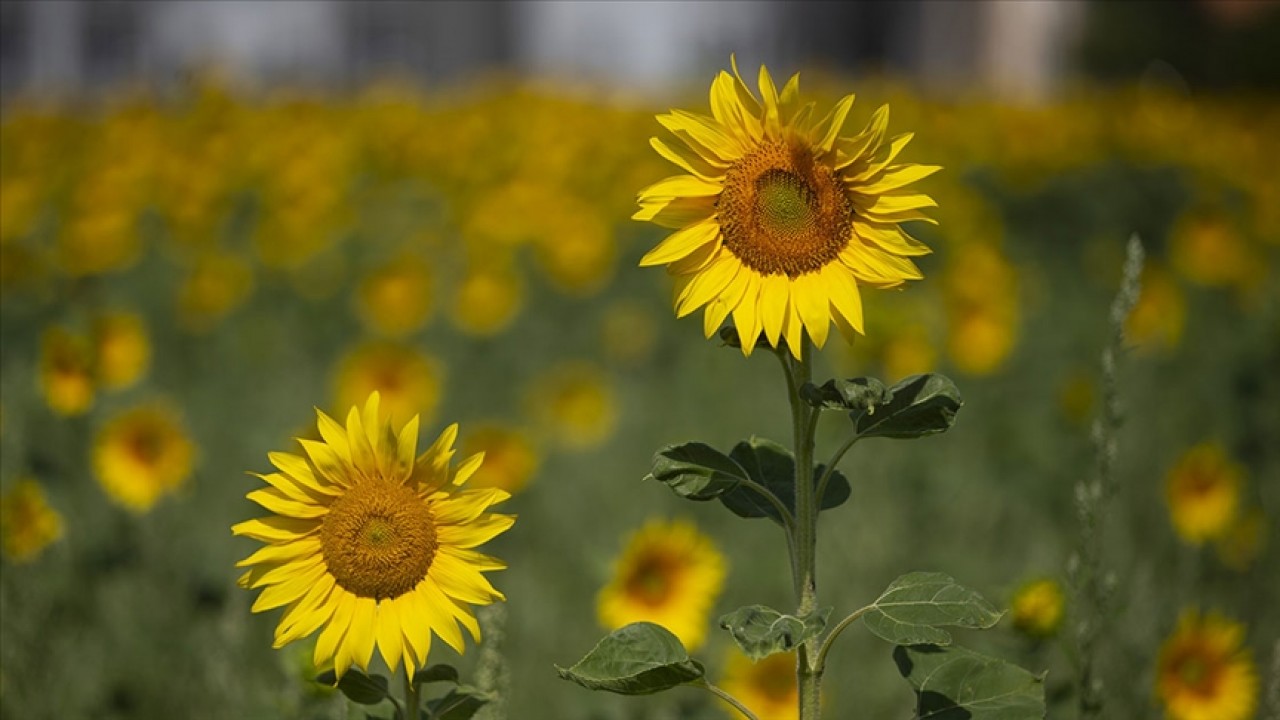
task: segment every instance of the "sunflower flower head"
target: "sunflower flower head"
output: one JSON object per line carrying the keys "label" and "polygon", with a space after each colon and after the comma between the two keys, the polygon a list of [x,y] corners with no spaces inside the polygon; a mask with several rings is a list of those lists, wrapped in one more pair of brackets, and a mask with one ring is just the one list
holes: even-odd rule
{"label": "sunflower flower head", "polygon": [[455,467],[451,464],[458,427],[451,424],[423,454],[417,455],[419,418],[415,415],[398,431],[381,415],[376,391],[361,408],[351,408],[345,426],[317,410],[320,441],[300,439],[304,454],[272,453],[268,457],[278,471],[258,476],[269,485],[247,495],[272,514],[235,525],[231,531],[266,544],[237,565],[249,569],[238,581],[242,587],[262,590],[251,609],[256,612],[285,607],[274,636],[276,649],[320,630],[313,657],[316,668],[333,668],[339,677],[354,664],[367,671],[375,646],[392,672],[403,662],[409,674],[426,664],[433,634],[461,654],[465,647],[460,624],[479,643],[481,631],[471,606],[505,599],[482,574],[506,567],[503,563],[473,549],[512,527],[514,516],[489,512],[489,508],[511,496],[500,489],[462,489],[483,461],[483,453],[470,456]]}
{"label": "sunflower flower head", "polygon": [[60,514],[49,505],[42,487],[37,481],[28,479],[17,483],[0,498],[0,547],[6,556],[20,563],[33,561],[50,544],[59,539],[63,534],[63,523]]}
{"label": "sunflower flower head", "polygon": [[1045,578],[1028,582],[1016,591],[1012,599],[1011,610],[1014,627],[1019,631],[1034,638],[1046,638],[1056,633],[1063,619],[1065,607],[1065,596],[1061,585],[1054,579]]}
{"label": "sunflower flower head", "polygon": [[[754,662],[735,648],[729,656],[720,685],[726,692],[739,700],[759,717],[774,720],[799,720],[799,692],[796,680],[796,656],[794,652],[776,653]],[[739,717],[737,710],[732,709],[726,704],[723,708],[734,717]]]}
{"label": "sunflower flower head", "polygon": [[718,596],[726,573],[726,561],[710,539],[704,535],[690,522],[652,520],[631,536],[625,549],[616,562],[612,580],[598,595],[598,613],[601,624],[613,630],[635,622],[647,621],[661,625],[676,635],[691,652],[704,642],[708,615]]}
{"label": "sunflower flower head", "polygon": [[1247,720],[1253,717],[1256,708],[1259,682],[1254,663],[1248,649],[1243,646],[1244,626],[1215,614],[1203,615],[1193,610],[1183,614],[1176,629],[1161,648],[1156,675],[1156,692],[1169,720]]}
{"label": "sunflower flower head", "polygon": [[49,407],[60,415],[75,416],[84,414],[92,407],[96,390],[93,373],[93,348],[88,339],[61,327],[51,327],[42,334],[39,382],[41,389]]}
{"label": "sunflower flower head", "polygon": [[150,364],[151,348],[146,326],[138,315],[126,312],[115,312],[101,315],[94,320],[93,335],[96,354],[96,368],[98,380],[102,387],[117,390],[126,388],[136,383],[146,372]]}
{"label": "sunflower flower head", "polygon": [[894,163],[913,135],[909,133],[886,140],[889,111],[883,105],[858,135],[843,135],[855,96],[845,96],[821,120],[814,117],[814,105],[800,102],[798,74],[779,91],[763,65],[758,76],[759,99],[745,84],[733,62],[733,74],[721,71],[710,87],[711,117],[677,109],[656,119],[680,141],[679,145],[653,137],[653,149],[686,172],[641,189],[634,218],[676,230],[641,259],[641,266],[664,265],[675,278],[675,311],[679,318],[705,307],[704,332],[709,338],[731,314],[748,356],[761,332],[774,348],[783,343],[799,358],[805,332],[817,347],[823,347],[832,321],[848,339],[864,330],[860,286],[885,288],[923,277],[909,258],[930,250],[899,227],[908,220],[932,221],[922,211],[937,204],[929,196],[906,190],[907,186],[936,172],[940,167]]}
{"label": "sunflower flower head", "polygon": [[1197,545],[1220,536],[1229,529],[1236,517],[1240,500],[1243,470],[1230,459],[1221,444],[1207,442],[1195,446],[1183,454],[1168,474],[1166,482],[1166,496],[1173,525],[1178,535],[1188,542]]}
{"label": "sunflower flower head", "polygon": [[174,410],[162,404],[150,404],[136,407],[121,413],[105,424],[96,437],[93,452],[93,466],[100,485],[114,502],[136,513],[146,513],[164,495],[174,492],[185,483],[193,468],[195,449]]}

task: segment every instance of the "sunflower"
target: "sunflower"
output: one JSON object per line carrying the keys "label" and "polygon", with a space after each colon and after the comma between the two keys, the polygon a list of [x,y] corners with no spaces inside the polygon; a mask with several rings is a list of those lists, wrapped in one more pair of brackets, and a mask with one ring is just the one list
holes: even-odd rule
{"label": "sunflower", "polygon": [[[799,720],[799,694],[796,675],[796,656],[794,652],[772,654],[754,663],[735,648],[731,654],[726,665],[724,677],[719,684],[724,691],[738,700],[760,718],[772,720]],[[739,717],[738,711],[725,704],[723,708],[734,717]]]}
{"label": "sunflower", "polygon": [[49,505],[42,487],[36,481],[28,479],[16,483],[12,489],[0,498],[0,545],[5,555],[20,563],[34,560],[46,546],[59,539],[63,533],[63,522],[58,512]]}
{"label": "sunflower", "polygon": [[1248,649],[1243,647],[1244,626],[1215,614],[1202,615],[1193,610],[1184,612],[1175,631],[1161,647],[1156,675],[1156,692],[1169,720],[1247,720],[1255,715],[1259,683],[1254,663]]}
{"label": "sunflower", "polygon": [[108,422],[99,432],[94,444],[93,465],[98,481],[111,499],[130,510],[139,513],[148,511],[162,495],[180,487],[190,475],[193,466],[194,446],[186,434],[175,412],[162,405],[154,404],[136,407],[120,414]]}
{"label": "sunflower", "polygon": [[1185,452],[1167,475],[1166,495],[1174,528],[1185,541],[1196,544],[1218,537],[1229,528],[1236,516],[1239,503],[1243,470],[1229,459],[1221,445],[1207,441]]}
{"label": "sunflower", "polygon": [[537,469],[539,462],[538,452],[531,439],[522,431],[499,424],[484,424],[473,428],[462,441],[463,454],[483,453],[486,461],[471,480],[472,487],[495,487],[514,494],[523,489]]}
{"label": "sunflower", "polygon": [[98,381],[105,388],[119,390],[135,384],[146,372],[150,363],[151,348],[145,324],[138,315],[126,312],[116,312],[101,315],[95,319],[93,329],[94,344],[96,348],[96,368]]}
{"label": "sunflower", "polygon": [[612,630],[634,622],[647,621],[661,625],[676,635],[689,650],[696,650],[704,641],[708,615],[720,591],[726,571],[725,559],[709,538],[701,534],[691,522],[651,520],[631,536],[624,551],[616,562],[612,580],[599,594],[597,607],[600,622]]}
{"label": "sunflower", "polygon": [[[678,109],[657,118],[684,146],[651,139],[655,151],[688,173],[667,178],[640,190],[635,218],[678,230],[642,257],[641,266],[665,265],[676,279],[675,310],[680,318],[705,305],[704,332],[709,337],[730,314],[742,338],[757,338],[762,330],[770,345],[777,347],[782,339],[799,358],[804,330],[818,347],[824,346],[832,320],[849,340],[864,327],[859,285],[888,288],[922,276],[908,257],[927,254],[930,250],[898,227],[904,220],[930,220],[921,210],[937,205],[928,195],[904,191],[905,187],[940,170],[937,166],[892,164],[913,135],[907,133],[885,142],[889,112],[883,105],[859,135],[841,137],[855,96],[846,96],[822,119],[814,122],[812,104],[800,104],[798,74],[779,91],[766,68],[759,69],[759,100],[742,81],[734,61],[732,74],[721,71],[709,90],[712,118]],[[755,342],[742,342],[742,351],[749,356]]]}
{"label": "sunflower", "polygon": [[454,325],[467,334],[478,337],[494,336],[506,330],[521,310],[524,300],[524,281],[520,273],[506,260],[479,262],[465,271],[455,290],[451,318]]}
{"label": "sunflower", "polygon": [[531,414],[565,449],[586,450],[597,446],[611,437],[616,427],[618,414],[615,394],[603,372],[598,366],[584,361],[565,361],[545,372],[533,381],[527,395]]}
{"label": "sunflower", "polygon": [[470,605],[485,605],[504,598],[482,574],[506,567],[503,563],[472,549],[510,528],[516,518],[487,511],[510,496],[500,489],[461,489],[484,460],[480,453],[451,468],[457,424],[449,426],[426,452],[417,456],[419,419],[414,415],[398,432],[379,413],[379,396],[375,391],[363,406],[349,411],[345,427],[317,410],[320,441],[299,439],[306,456],[272,452],[268,457],[279,471],[259,476],[270,485],[247,495],[273,515],[236,524],[231,531],[267,544],[237,564],[250,569],[238,580],[243,588],[264,588],[252,607],[254,613],[285,606],[273,643],[276,648],[321,630],[313,655],[316,667],[333,667],[339,677],[353,664],[367,671],[375,646],[393,672],[403,660],[409,675],[427,662],[432,632],[460,654],[465,650],[460,624],[479,642],[479,627]]}
{"label": "sunflower", "polygon": [[439,362],[408,345],[387,341],[374,341],[358,346],[343,359],[336,373],[334,388],[336,408],[347,408],[357,406],[373,392],[379,393],[381,400],[380,407],[391,421],[402,422],[416,414],[424,418],[432,418],[441,399],[444,370]]}
{"label": "sunflower", "polygon": [[433,285],[430,267],[422,259],[412,255],[405,255],[373,271],[362,281],[356,302],[359,315],[366,326],[383,335],[390,337],[404,337],[424,327],[432,311]]}
{"label": "sunflower", "polygon": [[60,327],[51,327],[43,333],[41,345],[40,385],[49,408],[61,415],[72,416],[84,414],[93,406],[95,391],[92,369],[93,355],[91,343],[84,337]]}
{"label": "sunflower", "polygon": [[176,302],[181,321],[185,329],[192,332],[203,333],[215,328],[224,318],[244,302],[252,292],[254,283],[252,266],[245,259],[234,253],[217,250],[208,250],[201,253],[194,261],[178,291]]}
{"label": "sunflower", "polygon": [[1014,593],[1011,606],[1014,627],[1019,631],[1034,638],[1043,638],[1051,636],[1058,630],[1064,616],[1065,598],[1062,587],[1056,580],[1047,578],[1032,581],[1025,584]]}

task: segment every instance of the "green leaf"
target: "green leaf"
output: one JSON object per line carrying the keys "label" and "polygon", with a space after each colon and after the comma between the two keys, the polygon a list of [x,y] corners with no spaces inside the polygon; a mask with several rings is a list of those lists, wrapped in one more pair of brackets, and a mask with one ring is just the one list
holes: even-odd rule
{"label": "green leaf", "polygon": [[336,678],[336,673],[332,670],[325,671],[317,677],[316,681],[331,687],[336,683],[339,690],[349,699],[353,702],[364,705],[375,705],[388,698],[388,682],[386,678],[377,675],[369,676],[354,668],[349,668],[343,675],[340,680]]}
{"label": "green leaf", "polygon": [[[764,488],[776,498],[794,515],[795,511],[795,496],[794,485],[795,463],[792,453],[784,447],[767,439],[753,437],[737,444],[728,456],[745,470],[748,477]],[[782,519],[774,505],[764,498],[755,489],[740,485],[720,496],[721,502],[732,512],[741,517],[748,518],[768,517],[781,525]],[[834,470],[819,505],[821,511],[842,505],[850,496],[850,488],[847,478],[838,471]],[[820,466],[815,469],[814,478],[815,486],[826,466]]]}
{"label": "green leaf", "polygon": [[952,636],[938,626],[956,626],[970,628],[989,628],[996,624],[1003,615],[979,594],[956,583],[950,576],[941,573],[913,572],[897,578],[872,605],[872,609],[863,616],[864,623],[871,632],[889,642],[899,645],[931,644],[936,645],[949,645]]}
{"label": "green leaf", "polygon": [[963,403],[958,390],[952,380],[937,374],[909,376],[889,389],[890,398],[887,403],[868,408],[866,412],[855,411],[849,414],[860,437],[914,438],[944,432],[953,425],[955,416]]}
{"label": "green leaf", "polygon": [[677,495],[693,500],[702,501],[711,500],[736,487],[746,476],[746,472],[733,460],[708,445],[697,441],[683,444],[668,446],[657,452],[653,460],[653,469],[645,479],[653,479],[668,485]]}
{"label": "green leaf", "polygon": [[413,677],[413,684],[418,685],[440,682],[447,682],[457,685],[460,681],[460,677],[457,669],[447,664],[440,663],[418,670]]}
{"label": "green leaf", "polygon": [[702,678],[704,673],[701,664],[689,658],[687,652],[677,637],[661,626],[646,621],[628,625],[608,635],[578,663],[567,669],[555,666],[561,678],[569,680],[589,689],[608,691],[626,695],[651,694]]}
{"label": "green leaf", "polygon": [[470,686],[464,685],[459,685],[440,698],[434,699],[427,703],[429,715],[434,720],[469,720],[485,705],[494,700],[493,695]]}
{"label": "green leaf", "polygon": [[825,627],[832,608],[822,608],[807,616],[799,617],[784,614],[762,605],[753,605],[738,609],[721,617],[719,621],[720,627],[728,630],[739,647],[754,661],[776,653],[790,651],[819,634]]}
{"label": "green leaf", "polygon": [[811,406],[823,409],[865,412],[873,412],[877,406],[889,402],[891,396],[887,388],[879,379],[865,378],[831,379],[819,387],[807,382],[801,389],[800,394]]}
{"label": "green leaf", "polygon": [[1037,676],[1018,666],[959,647],[944,648],[932,645],[894,648],[894,659],[902,676],[907,679],[917,693],[916,720],[1028,720],[1045,718],[1044,675]]}
{"label": "green leaf", "polygon": [[[731,325],[727,325],[720,328],[718,334],[722,342],[726,345],[739,350],[742,346],[742,342],[739,334],[735,326]],[[756,348],[767,348],[772,349],[762,334],[756,338]]]}

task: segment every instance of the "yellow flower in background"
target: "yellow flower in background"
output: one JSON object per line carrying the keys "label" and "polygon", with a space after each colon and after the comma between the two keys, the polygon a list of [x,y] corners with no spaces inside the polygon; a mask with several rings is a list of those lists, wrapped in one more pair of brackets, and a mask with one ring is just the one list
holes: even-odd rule
{"label": "yellow flower in background", "polygon": [[470,481],[473,487],[492,487],[501,489],[513,494],[520,492],[537,470],[540,460],[537,448],[525,432],[499,424],[480,424],[472,427],[462,441],[462,452],[467,455],[483,453],[485,462]]}
{"label": "yellow flower in background", "polygon": [[6,556],[18,563],[33,561],[50,544],[63,536],[63,522],[58,512],[49,505],[42,487],[35,480],[27,479],[18,482],[0,498],[0,543]]}
{"label": "yellow flower in background", "polygon": [[1217,212],[1198,211],[1189,213],[1177,222],[1172,231],[1171,254],[1173,265],[1188,280],[1205,286],[1223,286],[1235,284],[1250,284],[1261,267],[1252,256],[1251,250],[1237,227],[1227,218]]}
{"label": "yellow flower in background", "polygon": [[115,390],[126,388],[136,383],[147,372],[151,357],[151,345],[145,324],[137,314],[126,312],[115,312],[101,315],[94,319],[93,336],[96,352],[96,376],[102,387]]}
{"label": "yellow flower in background", "polygon": [[987,375],[997,371],[1012,351],[1016,336],[1016,330],[1013,320],[1013,313],[998,307],[980,306],[953,317],[948,340],[948,352],[953,363],[960,371],[973,375]]}
{"label": "yellow flower in background", "polygon": [[[737,699],[762,720],[799,720],[799,694],[796,676],[796,656],[794,652],[776,653],[754,663],[736,648],[731,651],[725,669],[724,676],[719,685],[725,692]],[[740,717],[738,711],[726,704],[721,706],[734,717]]]}
{"label": "yellow flower in background", "polygon": [[661,625],[678,637],[689,651],[697,650],[704,641],[710,613],[719,595],[726,572],[726,561],[711,539],[699,532],[694,523],[678,520],[669,522],[655,519],[648,522],[630,537],[622,554],[615,562],[612,580],[600,592],[596,603],[601,624],[611,630],[636,622],[647,621]]}
{"label": "yellow flower in background", "polygon": [[143,513],[151,509],[159,498],[178,489],[186,482],[193,468],[195,448],[174,411],[164,405],[152,404],[136,407],[116,415],[99,430],[93,446],[93,466],[98,482],[111,500],[135,513]]}
{"label": "yellow flower in background", "polygon": [[617,252],[615,241],[597,209],[590,204],[579,202],[573,207],[563,207],[566,202],[562,199],[558,213],[546,232],[535,236],[535,259],[554,287],[567,294],[582,297],[593,295],[602,289],[612,277]]}
{"label": "yellow flower in background", "polygon": [[1156,674],[1156,693],[1169,720],[1250,720],[1255,714],[1259,682],[1250,652],[1243,646],[1244,626],[1216,614],[1203,615],[1190,609],[1182,614],[1177,628],[1161,647]]}
{"label": "yellow flower in background", "polygon": [[464,273],[455,290],[451,318],[455,326],[468,335],[484,337],[496,335],[508,327],[519,312],[524,301],[524,280],[518,271],[505,261],[491,261],[470,266]]}
{"label": "yellow flower in background", "polygon": [[1175,530],[1186,542],[1198,544],[1221,535],[1236,518],[1241,490],[1243,470],[1229,459],[1223,447],[1218,443],[1206,442],[1195,446],[1183,454],[1169,472],[1166,481],[1166,498]]}
{"label": "yellow flower in background", "polygon": [[1029,582],[1017,590],[1012,599],[1011,608],[1012,619],[1015,629],[1030,636],[1038,638],[1048,637],[1056,633],[1064,616],[1066,599],[1061,585],[1055,579],[1042,579]]}
{"label": "yellow flower in background", "polygon": [[511,527],[515,517],[488,512],[510,495],[499,489],[462,489],[484,458],[476,454],[451,467],[458,427],[451,424],[420,457],[417,453],[419,422],[415,415],[398,432],[380,411],[376,392],[361,408],[351,407],[345,427],[318,410],[318,429],[324,441],[299,440],[306,455],[271,453],[268,458],[279,471],[259,476],[269,485],[246,496],[273,514],[234,525],[232,532],[267,544],[236,565],[250,568],[238,581],[243,588],[263,588],[251,609],[256,612],[285,607],[273,641],[276,649],[321,630],[313,655],[316,667],[333,667],[339,677],[353,664],[367,671],[375,647],[393,673],[403,661],[409,675],[427,663],[433,633],[460,654],[466,649],[460,625],[479,643],[480,629],[471,607],[505,599],[482,574],[506,568],[503,562],[473,550]]}
{"label": "yellow flower in background", "polygon": [[58,237],[57,252],[58,266],[67,274],[75,277],[102,274],[127,269],[138,261],[142,251],[141,238],[136,227],[136,219],[131,209],[104,208],[100,210],[93,210],[68,218]]}
{"label": "yellow flower in background", "polygon": [[671,145],[655,137],[650,143],[662,156],[689,173],[664,179],[639,192],[640,210],[632,217],[677,230],[642,258],[641,266],[664,265],[676,279],[675,310],[680,318],[706,305],[703,330],[709,338],[731,313],[749,356],[761,331],[775,348],[784,340],[794,356],[800,357],[803,331],[821,348],[833,321],[849,340],[864,327],[859,285],[891,287],[922,276],[909,257],[929,253],[928,247],[901,231],[900,222],[930,219],[921,211],[937,204],[927,195],[906,191],[905,187],[938,171],[938,166],[892,164],[913,135],[898,135],[885,144],[889,112],[883,105],[859,135],[841,137],[855,96],[843,97],[829,114],[815,122],[812,105],[800,103],[798,74],[779,91],[764,66],[759,70],[759,101],[740,78],[735,62],[733,75],[720,71],[710,90],[712,117],[676,110],[657,118],[684,145]]}
{"label": "yellow flower in background", "polygon": [[570,449],[584,450],[598,445],[611,437],[618,421],[615,394],[603,372],[595,365],[582,361],[568,361],[549,370],[536,379],[530,387],[528,398],[531,414],[542,428],[559,444]]}
{"label": "yellow flower in background", "polygon": [[1265,546],[1268,526],[1265,514],[1256,506],[1247,512],[1216,538],[1215,546],[1219,559],[1228,567],[1238,572],[1246,572],[1261,554]]}
{"label": "yellow flower in background", "polygon": [[927,373],[936,369],[937,351],[930,339],[927,329],[918,323],[911,323],[895,328],[882,349],[881,356],[886,380],[895,381],[911,375]]}
{"label": "yellow flower in background", "polygon": [[604,354],[612,361],[621,364],[637,365],[643,363],[650,357],[657,342],[660,330],[653,313],[643,304],[632,300],[620,300],[612,303],[605,309],[602,320],[601,333]]}
{"label": "yellow flower in background", "polygon": [[951,361],[960,371],[974,375],[985,375],[998,371],[1015,347],[1019,317],[1017,284],[1015,270],[997,247],[989,243],[972,243],[958,248],[947,270],[945,287],[949,322],[947,346]]}
{"label": "yellow flower in background", "polygon": [[335,377],[334,394],[336,407],[356,407],[374,391],[381,395],[380,408],[392,422],[402,422],[411,417],[432,418],[441,399],[444,371],[440,363],[410,346],[388,341],[372,341],[356,347],[341,361]]}
{"label": "yellow flower in background", "polygon": [[93,375],[93,351],[89,340],[60,327],[51,327],[42,334],[40,368],[40,386],[48,406],[61,415],[74,416],[87,412],[93,405],[95,390]]}
{"label": "yellow flower in background", "polygon": [[1140,295],[1126,323],[1126,337],[1134,345],[1145,350],[1171,350],[1179,346],[1186,320],[1186,301],[1183,293],[1176,281],[1168,272],[1157,266],[1148,264],[1142,274]]}
{"label": "yellow flower in background", "polygon": [[429,266],[420,257],[404,256],[373,271],[361,283],[357,297],[357,308],[361,319],[367,327],[378,333],[395,338],[402,337],[421,329],[429,318],[433,305],[433,283]]}
{"label": "yellow flower in background", "polygon": [[182,283],[178,292],[177,303],[180,320],[185,328],[193,332],[206,332],[214,328],[231,312],[246,300],[253,288],[253,271],[248,262],[233,253],[215,250],[210,250],[199,255]]}

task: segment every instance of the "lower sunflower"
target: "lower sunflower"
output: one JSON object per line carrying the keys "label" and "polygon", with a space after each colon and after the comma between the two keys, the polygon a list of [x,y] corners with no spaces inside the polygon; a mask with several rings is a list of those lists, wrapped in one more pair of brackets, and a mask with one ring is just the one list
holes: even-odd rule
{"label": "lower sunflower", "polygon": [[416,455],[419,419],[415,416],[398,432],[380,420],[378,393],[373,393],[361,410],[352,407],[344,426],[317,410],[320,441],[299,439],[306,456],[272,452],[268,457],[279,471],[259,476],[269,485],[246,496],[274,514],[234,525],[233,532],[267,544],[237,565],[250,568],[238,581],[243,588],[263,588],[251,610],[286,608],[275,633],[275,648],[322,630],[313,652],[316,668],[332,667],[339,677],[353,664],[367,671],[375,646],[392,672],[403,662],[409,675],[427,662],[433,633],[459,653],[465,651],[461,625],[478,643],[481,631],[471,607],[505,599],[482,574],[505,568],[503,562],[473,550],[511,527],[515,516],[488,512],[490,507],[511,497],[500,489],[461,489],[484,459],[477,453],[451,468],[458,425],[450,425],[424,454]]}
{"label": "lower sunflower", "polygon": [[1244,626],[1219,616],[1190,611],[1184,613],[1175,632],[1161,648],[1157,671],[1156,690],[1169,720],[1249,720],[1256,710],[1259,681],[1253,661],[1247,648],[1243,647]]}

